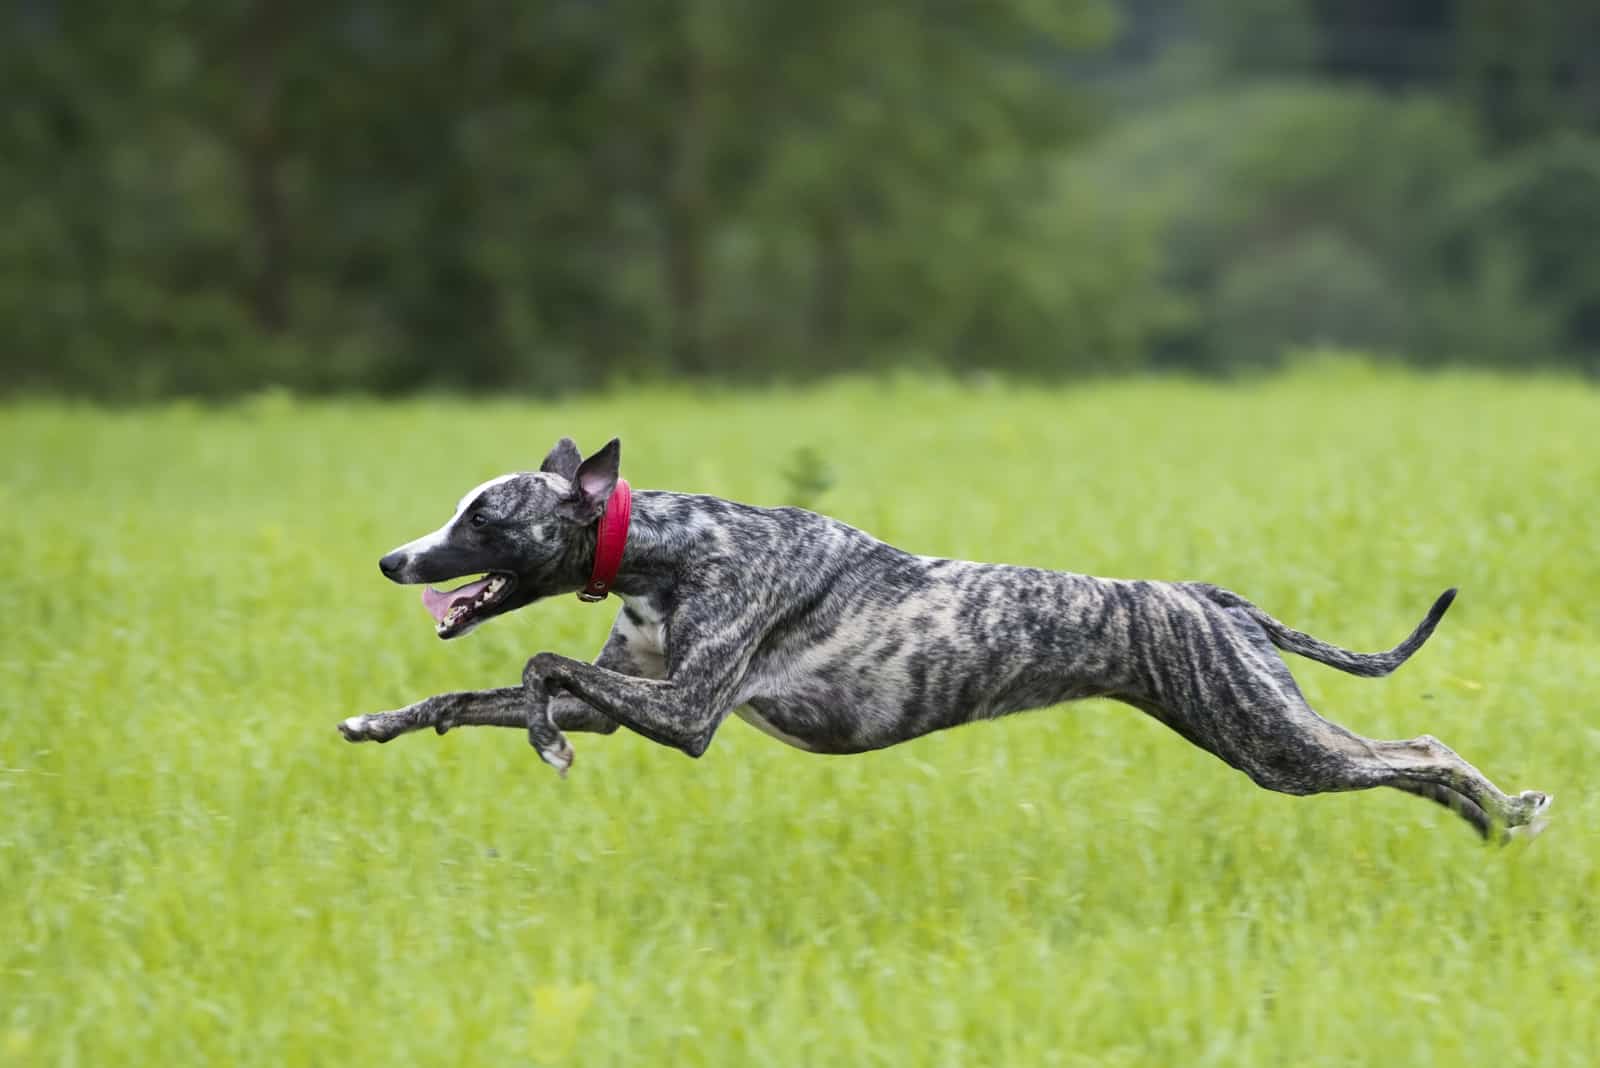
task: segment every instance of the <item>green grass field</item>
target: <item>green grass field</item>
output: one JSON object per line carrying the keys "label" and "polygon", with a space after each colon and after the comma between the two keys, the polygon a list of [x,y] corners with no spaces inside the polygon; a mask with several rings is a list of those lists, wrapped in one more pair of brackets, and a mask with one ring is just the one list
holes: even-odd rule
{"label": "green grass field", "polygon": [[[1234,1065],[1586,1065],[1600,1052],[1600,803],[1590,781],[1600,758],[1600,394],[1570,381],[1405,377],[1340,364],[1241,387],[1146,383],[1051,391],[914,382],[850,382],[799,393],[632,393],[574,403],[293,404],[273,397],[218,412],[183,406],[119,413],[45,404],[0,408],[0,1062],[22,1064]],[[494,622],[459,643],[439,643],[415,595],[378,576],[379,553],[447,519],[460,492],[490,475],[535,465],[562,432],[591,447],[618,433],[632,483],[783,503],[782,467],[799,446],[816,448],[838,477],[818,507],[912,550],[1124,576],[1209,579],[1239,590],[1290,623],[1356,649],[1393,645],[1448,585],[1463,593],[1428,647],[1390,680],[1359,680],[1290,659],[1315,707],[1372,737],[1436,733],[1504,787],[1554,792],[1551,828],[1534,842],[1487,848],[1445,809],[1392,791],[1298,799],[1270,794],[1133,710],[1097,701],[969,727],[877,754],[839,758],[798,753],[732,719],[698,762],[629,734],[573,736],[578,764],[563,783],[513,731],[469,730],[357,748],[339,739],[335,722],[446,690],[512,683],[533,651],[594,652],[615,610],[562,598]]]}

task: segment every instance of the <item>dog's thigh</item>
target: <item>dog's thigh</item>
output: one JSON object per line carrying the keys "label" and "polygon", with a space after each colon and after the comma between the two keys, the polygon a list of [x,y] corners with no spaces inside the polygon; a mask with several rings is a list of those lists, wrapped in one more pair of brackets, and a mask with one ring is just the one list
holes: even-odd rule
{"label": "dog's thigh", "polygon": [[1248,775],[1263,788],[1295,794],[1367,788],[1378,784],[1367,741],[1313,711],[1264,630],[1244,610],[1207,606],[1180,621],[1187,630],[1160,661],[1154,699],[1133,702],[1190,741]]}

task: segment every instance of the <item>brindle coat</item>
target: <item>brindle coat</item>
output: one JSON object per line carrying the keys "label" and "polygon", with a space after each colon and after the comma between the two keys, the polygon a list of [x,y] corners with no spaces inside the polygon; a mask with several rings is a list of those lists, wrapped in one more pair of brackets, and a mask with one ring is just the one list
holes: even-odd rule
{"label": "brindle coat", "polygon": [[[528,661],[520,686],[435,696],[395,711],[352,717],[339,725],[346,739],[386,741],[412,730],[486,724],[524,728],[543,759],[565,774],[574,756],[562,731],[612,732],[619,724],[697,758],[730,711],[791,746],[838,755],[878,749],[963,723],[1088,697],[1106,697],[1135,706],[1269,789],[1296,795],[1391,786],[1447,805],[1487,837],[1534,824],[1550,798],[1532,790],[1510,797],[1431,735],[1402,741],[1368,740],[1312,711],[1276,650],[1284,649],[1357,675],[1386,676],[1423,645],[1455,596],[1447,590],[1408,639],[1387,653],[1356,654],[1288,628],[1237,594],[1204,583],[1109,580],[1071,573],[915,556],[832,518],[795,508],[759,508],[704,495],[636,492],[623,565],[613,585],[624,604],[594,664],[543,651]],[[426,583],[485,571],[510,580],[490,602],[439,628],[442,637],[456,637],[492,616],[584,587],[593,559],[598,518],[617,481],[620,446],[615,440],[584,461],[570,439],[561,439],[539,472],[504,476],[470,491],[446,526],[383,557],[382,570],[397,583]]]}

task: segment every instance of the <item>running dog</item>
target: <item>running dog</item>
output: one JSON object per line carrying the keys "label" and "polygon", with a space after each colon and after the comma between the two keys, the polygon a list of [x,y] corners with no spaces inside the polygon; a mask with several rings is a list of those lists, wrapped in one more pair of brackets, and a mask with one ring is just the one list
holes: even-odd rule
{"label": "running dog", "polygon": [[696,758],[731,712],[788,745],[814,753],[847,754],[883,748],[964,723],[1089,697],[1107,697],[1142,710],[1268,789],[1298,795],[1389,786],[1445,804],[1487,838],[1535,831],[1551,798],[1533,790],[1509,796],[1435,737],[1376,741],[1351,732],[1311,709],[1276,650],[1292,652],[1359,676],[1386,676],[1422,647],[1456,594],[1446,590],[1409,637],[1387,653],[1354,653],[1290,628],[1238,594],[1205,583],[1114,580],[1025,567],[934,558],[904,552],[842,522],[798,508],[758,508],[710,496],[654,491],[634,493],[619,476],[620,444],[616,439],[586,459],[563,437],[537,471],[504,475],[468,491],[445,526],[382,557],[380,571],[395,583],[422,584],[483,575],[447,593],[425,588],[422,598],[442,639],[457,638],[492,618],[548,597],[576,592],[589,601],[617,593],[623,605],[594,663],[542,651],[528,660],[519,686],[439,695],[395,711],[350,717],[338,725],[346,740],[384,742],[409,731],[487,725],[523,728],[542,759],[565,775],[574,757],[563,731],[610,733],[620,725]]}

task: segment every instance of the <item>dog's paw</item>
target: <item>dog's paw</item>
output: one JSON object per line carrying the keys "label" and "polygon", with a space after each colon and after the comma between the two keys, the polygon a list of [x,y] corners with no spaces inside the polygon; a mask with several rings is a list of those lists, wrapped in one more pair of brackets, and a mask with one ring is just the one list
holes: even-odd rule
{"label": "dog's paw", "polygon": [[1553,802],[1553,797],[1540,791],[1527,790],[1518,794],[1513,800],[1518,811],[1519,823],[1532,821],[1545,813]]}
{"label": "dog's paw", "polygon": [[1518,811],[1515,823],[1519,826],[1530,826],[1535,823],[1543,823],[1542,817],[1546,814],[1554,800],[1553,796],[1542,792],[1529,790],[1521,792],[1514,798]]}
{"label": "dog's paw", "polygon": [[569,770],[575,758],[575,752],[565,738],[561,737],[557,744],[547,747],[539,747],[537,751],[542,760],[554,768],[563,779],[567,776]]}
{"label": "dog's paw", "polygon": [[1533,839],[1546,829],[1549,822],[1544,816],[1553,802],[1553,796],[1537,791],[1524,791],[1512,798],[1515,808],[1509,825],[1503,830],[1502,842]]}
{"label": "dog's paw", "polygon": [[345,739],[350,742],[376,741],[381,743],[390,740],[390,735],[381,728],[380,717],[372,715],[358,715],[347,718],[338,724],[338,730]]}
{"label": "dog's paw", "polygon": [[347,741],[356,742],[368,740],[368,736],[366,732],[366,716],[357,715],[348,718],[338,723],[338,730]]}

